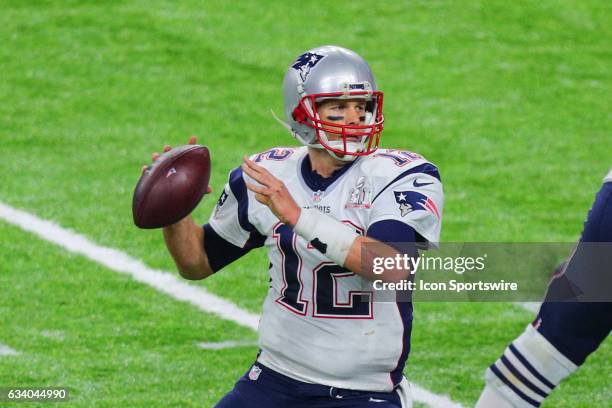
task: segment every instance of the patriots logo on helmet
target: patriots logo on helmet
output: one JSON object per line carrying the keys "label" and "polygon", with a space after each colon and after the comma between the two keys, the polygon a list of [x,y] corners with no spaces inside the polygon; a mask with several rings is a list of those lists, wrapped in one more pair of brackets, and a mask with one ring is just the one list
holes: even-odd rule
{"label": "patriots logo on helmet", "polygon": [[309,74],[311,69],[322,59],[325,57],[315,53],[307,52],[298,57],[296,61],[291,67],[295,69],[299,72],[302,81],[305,81]]}
{"label": "patriots logo on helmet", "polygon": [[395,200],[399,205],[400,212],[402,217],[406,216],[409,213],[415,211],[427,211],[433,214],[438,218],[440,218],[439,210],[433,200],[423,194],[413,191],[394,191]]}

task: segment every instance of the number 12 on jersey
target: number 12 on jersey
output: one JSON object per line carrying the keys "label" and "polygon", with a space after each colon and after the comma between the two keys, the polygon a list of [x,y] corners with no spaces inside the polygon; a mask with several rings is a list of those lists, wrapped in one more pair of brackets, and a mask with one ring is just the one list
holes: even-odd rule
{"label": "number 12 on jersey", "polygon": [[[304,316],[310,314],[316,318],[349,319],[373,319],[372,291],[350,290],[341,284],[341,280],[353,278],[356,274],[332,262],[322,262],[310,269],[305,266],[296,246],[297,236],[289,226],[278,223],[273,230],[273,235],[282,257],[282,272],[284,283],[280,297],[275,301],[292,312]],[[312,303],[304,298],[304,279],[312,279]],[[339,300],[341,294],[347,300],[343,302]],[[338,293],[344,289],[344,293]]]}

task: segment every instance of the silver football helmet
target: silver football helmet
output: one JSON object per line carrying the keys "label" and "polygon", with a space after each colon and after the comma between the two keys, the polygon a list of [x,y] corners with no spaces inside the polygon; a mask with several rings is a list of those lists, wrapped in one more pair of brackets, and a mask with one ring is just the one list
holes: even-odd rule
{"label": "silver football helmet", "polygon": [[[337,46],[328,45],[312,49],[299,56],[289,67],[283,83],[285,113],[290,131],[303,144],[312,147],[326,149],[333,157],[346,161],[354,160],[357,156],[368,155],[377,149],[384,122],[382,110],[383,102],[383,93],[377,89],[374,77],[368,64],[363,58],[351,50]],[[365,124],[340,124],[322,119],[317,112],[317,104],[330,99],[363,99],[366,103]]]}

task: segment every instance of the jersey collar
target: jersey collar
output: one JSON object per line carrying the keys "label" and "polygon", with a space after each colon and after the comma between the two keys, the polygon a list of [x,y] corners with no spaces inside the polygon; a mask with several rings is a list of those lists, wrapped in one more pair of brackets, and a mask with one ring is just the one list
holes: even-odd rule
{"label": "jersey collar", "polygon": [[321,176],[316,172],[312,170],[310,158],[308,152],[302,160],[301,167],[301,175],[306,185],[313,191],[324,191],[336,180],[349,170],[359,158],[345,165],[341,168],[333,172],[331,176],[326,178]]}

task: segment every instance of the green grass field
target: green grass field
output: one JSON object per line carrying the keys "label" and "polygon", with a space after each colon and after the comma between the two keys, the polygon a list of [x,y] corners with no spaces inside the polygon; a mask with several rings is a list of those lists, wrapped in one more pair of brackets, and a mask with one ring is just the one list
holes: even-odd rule
{"label": "green grass field", "polygon": [[[159,232],[137,230],[131,220],[131,196],[142,164],[165,144],[182,145],[192,133],[211,149],[213,164],[212,187],[219,193],[231,168],[238,166],[241,156],[274,146],[295,144],[268,112],[283,113],[281,85],[286,66],[302,51],[323,44],[337,44],[356,50],[369,61],[385,94],[385,128],[381,145],[420,152],[440,167],[446,196],[442,241],[453,242],[571,242],[577,238],[591,201],[611,163],[612,139],[612,8],[605,1],[393,1],[336,3],[263,1],[242,2],[204,1],[0,1],[0,202],[55,221],[102,245],[117,248],[157,269],[175,270]],[[198,348],[196,342],[254,339],[256,333],[201,311],[0,221],[0,344],[8,344],[23,354],[0,357],[0,386],[66,386],[72,390],[71,402],[59,406],[123,406],[127,407],[212,406],[255,359],[256,347],[209,351]],[[412,349],[405,375],[418,384],[468,406],[475,402],[483,385],[483,371],[532,318],[532,313],[511,304],[417,303]],[[573,377],[559,386],[544,407],[612,407],[612,343],[608,340]],[[258,312],[267,288],[265,252],[257,250],[205,282],[197,283],[251,311]],[[203,200],[194,216],[204,224],[215,202],[217,193]]]}

